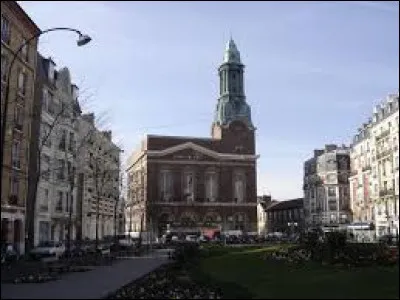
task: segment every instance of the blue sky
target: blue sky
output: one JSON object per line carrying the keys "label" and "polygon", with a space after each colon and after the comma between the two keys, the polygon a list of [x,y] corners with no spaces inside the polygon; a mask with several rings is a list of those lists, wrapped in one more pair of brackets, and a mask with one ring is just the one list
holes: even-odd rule
{"label": "blue sky", "polygon": [[311,156],[313,149],[328,143],[349,143],[358,126],[369,117],[373,106],[389,93],[398,91],[399,75],[399,5],[395,2],[142,2],[62,2],[18,1],[42,30],[51,27],[67,26],[76,28],[92,36],[93,42],[82,48],[75,47],[74,34],[66,32],[54,32],[41,37],[39,50],[46,56],[52,56],[59,67],[69,66],[74,82],[81,87],[82,97],[91,97],[88,107],[98,113],[106,112],[109,126],[128,154],[138,145],[141,136],[145,133],[208,137],[218,93],[217,68],[222,61],[225,44],[231,33],[241,53],[242,62],[246,65],[245,84],[247,99],[252,108],[253,121],[257,127],[257,151],[261,156],[258,163],[258,193],[268,193],[280,200],[302,196],[303,161]]}

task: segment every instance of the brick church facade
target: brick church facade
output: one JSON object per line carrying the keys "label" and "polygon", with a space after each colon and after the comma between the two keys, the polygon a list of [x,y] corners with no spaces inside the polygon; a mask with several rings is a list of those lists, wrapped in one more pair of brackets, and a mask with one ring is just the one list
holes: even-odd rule
{"label": "brick church facade", "polygon": [[239,52],[232,38],[225,49],[224,61],[219,68],[220,86],[220,93],[216,107],[210,138],[184,137],[148,135],[142,142],[139,149],[131,155],[128,162],[127,173],[128,199],[126,213],[126,231],[150,231],[159,236],[167,231],[187,233],[197,233],[207,230],[213,230],[223,232],[231,231],[254,232],[257,228],[256,161],[258,157],[255,153],[255,129],[251,120],[251,110],[245,99],[243,82],[244,66],[241,62]]}

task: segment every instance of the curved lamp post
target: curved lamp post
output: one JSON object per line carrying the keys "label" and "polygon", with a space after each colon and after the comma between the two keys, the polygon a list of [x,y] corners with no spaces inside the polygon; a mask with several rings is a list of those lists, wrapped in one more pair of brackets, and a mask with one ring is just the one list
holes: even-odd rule
{"label": "curved lamp post", "polygon": [[41,31],[35,35],[31,37],[23,43],[22,43],[14,54],[11,61],[7,71],[7,79],[4,96],[4,108],[2,112],[1,135],[1,145],[0,149],[1,153],[0,184],[0,190],[2,191],[3,186],[2,185],[3,181],[4,157],[5,139],[7,120],[7,113],[9,100],[10,80],[13,65],[16,59],[24,47],[30,43],[33,40],[46,33],[54,31],[70,31],[74,32],[78,34],[77,46],[83,46],[91,41],[91,37],[87,35],[81,33],[79,30],[71,28],[65,27],[56,27]]}

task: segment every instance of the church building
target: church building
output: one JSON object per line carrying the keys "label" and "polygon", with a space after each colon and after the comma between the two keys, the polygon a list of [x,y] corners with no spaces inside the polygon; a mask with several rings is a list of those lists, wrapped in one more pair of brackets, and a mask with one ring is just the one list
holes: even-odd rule
{"label": "church building", "polygon": [[126,215],[126,231],[151,231],[159,237],[167,231],[180,233],[221,232],[239,231],[244,232],[257,232],[256,161],[258,157],[255,152],[255,128],[252,122],[250,106],[246,102],[244,87],[244,66],[241,61],[239,51],[231,38],[225,49],[223,62],[219,68],[220,87],[210,138],[149,135],[141,142],[140,148],[130,156],[127,166],[127,185],[128,189]]}

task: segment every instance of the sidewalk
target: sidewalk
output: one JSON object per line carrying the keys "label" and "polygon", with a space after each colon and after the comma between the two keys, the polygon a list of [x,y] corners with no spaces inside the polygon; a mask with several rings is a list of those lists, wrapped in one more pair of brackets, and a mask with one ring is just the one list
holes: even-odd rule
{"label": "sidewalk", "polygon": [[128,259],[115,262],[113,265],[97,267],[91,271],[80,273],[73,273],[67,274],[59,280],[35,284],[1,284],[1,299],[100,299],[112,292],[134,280],[141,277],[169,261],[165,258],[161,257],[145,257],[147,258]]}

